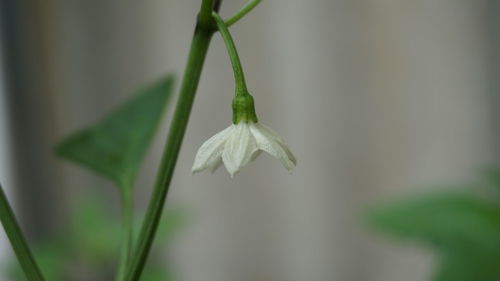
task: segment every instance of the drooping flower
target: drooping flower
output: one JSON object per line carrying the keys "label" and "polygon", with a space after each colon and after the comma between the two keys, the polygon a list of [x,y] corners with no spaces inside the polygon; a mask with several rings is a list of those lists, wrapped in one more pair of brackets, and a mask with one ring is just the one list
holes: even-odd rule
{"label": "drooping flower", "polygon": [[232,102],[233,116],[233,124],[209,139],[199,148],[191,171],[194,173],[207,169],[213,172],[223,164],[232,177],[239,172],[241,168],[257,157],[261,151],[265,151],[276,158],[280,160],[286,169],[291,172],[296,163],[296,159],[282,138],[271,129],[259,123],[255,110],[254,101],[252,95],[248,92],[241,65],[235,46],[230,33],[224,21],[215,11],[212,16],[226,45],[233,69],[235,77],[235,95]]}
{"label": "drooping flower", "polygon": [[210,138],[199,148],[191,171],[194,173],[207,169],[213,172],[223,163],[227,170],[232,177],[239,172],[241,168],[257,157],[261,151],[265,151],[279,160],[290,173],[296,164],[296,159],[284,141],[279,135],[269,128],[257,122],[250,121],[248,122],[240,122],[232,125]]}

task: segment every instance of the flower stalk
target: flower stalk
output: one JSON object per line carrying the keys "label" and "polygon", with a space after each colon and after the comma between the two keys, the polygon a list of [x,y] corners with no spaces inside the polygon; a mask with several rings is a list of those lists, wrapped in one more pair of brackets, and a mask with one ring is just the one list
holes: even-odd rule
{"label": "flower stalk", "polygon": [[212,15],[214,20],[226,46],[233,70],[235,79],[235,96],[232,102],[233,114],[233,123],[237,124],[240,122],[259,122],[255,111],[254,100],[252,96],[248,92],[241,62],[232,37],[224,21],[217,13],[213,12]]}
{"label": "flower stalk", "polygon": [[216,12],[212,12],[212,16],[223,39],[226,46],[231,63],[233,70],[235,79],[236,87],[236,96],[248,94],[247,88],[242,66],[241,67],[241,62],[233,39],[223,19]]}

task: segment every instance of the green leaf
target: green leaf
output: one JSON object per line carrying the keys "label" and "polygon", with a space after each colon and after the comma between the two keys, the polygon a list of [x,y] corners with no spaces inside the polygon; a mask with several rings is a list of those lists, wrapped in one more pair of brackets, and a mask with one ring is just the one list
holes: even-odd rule
{"label": "green leaf", "polygon": [[82,130],[70,136],[57,146],[56,153],[61,156],[93,171],[115,182],[119,187],[124,188],[131,185],[136,175],[141,162],[156,130],[172,91],[173,85],[173,76],[168,76],[141,91],[132,99],[93,126]]}
{"label": "green leaf", "polygon": [[498,168],[488,168],[482,170],[482,174],[483,174],[487,182],[492,185],[499,189],[500,189],[500,169]]}
{"label": "green leaf", "polygon": [[472,195],[456,192],[446,192],[448,193],[433,194],[414,199],[410,199],[380,207],[372,212],[371,219],[375,226],[385,231],[399,236],[413,238],[428,242],[439,247],[455,248],[480,249],[487,251],[493,251],[500,250],[500,207],[491,202],[477,198]]}
{"label": "green leaf", "polygon": [[451,252],[445,254],[440,264],[439,268],[435,274],[432,280],[441,281],[496,281],[500,280],[500,270],[497,262],[500,260],[500,254],[492,255],[486,255],[477,253],[459,252]]}
{"label": "green leaf", "polygon": [[[34,253],[46,280],[57,281],[62,281],[67,279],[64,276],[64,270],[65,272],[64,264],[60,261],[64,260],[65,256],[67,253],[64,248],[55,243],[46,243],[43,245],[37,245],[34,248]],[[17,263],[12,260],[5,267],[4,271],[8,277],[8,280],[24,281],[28,281],[20,267]]]}
{"label": "green leaf", "polygon": [[500,205],[496,202],[484,199],[471,194],[456,192],[442,192],[416,198],[403,200],[375,208],[370,214],[371,223],[379,229],[399,237],[420,241],[432,246],[440,254],[441,262],[433,280],[438,281],[500,281],[500,268],[498,264],[500,257]]}

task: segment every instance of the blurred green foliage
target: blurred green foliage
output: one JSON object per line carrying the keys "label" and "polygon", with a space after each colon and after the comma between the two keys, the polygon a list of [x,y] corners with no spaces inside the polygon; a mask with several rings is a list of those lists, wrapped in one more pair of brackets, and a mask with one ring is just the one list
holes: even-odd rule
{"label": "blurred green foliage", "polygon": [[56,153],[63,157],[95,172],[100,175],[113,181],[121,188],[131,188],[141,162],[151,142],[173,90],[173,77],[170,75],[141,90],[130,100],[112,112],[95,125],[72,134],[57,146]]}
{"label": "blurred green foliage", "polygon": [[[47,280],[56,281],[81,280],[106,281],[113,280],[120,250],[121,229],[122,225],[120,220],[111,215],[104,200],[97,197],[92,196],[75,203],[69,218],[69,225],[50,238],[33,245],[34,254]],[[172,272],[165,263],[166,257],[161,253],[165,250],[170,239],[181,229],[185,222],[185,213],[180,210],[170,210],[165,213],[161,222],[157,239],[141,280],[146,281],[173,280]],[[16,260],[13,259],[2,265],[2,271],[7,272],[10,281],[27,281]],[[139,230],[139,224],[134,229]]]}
{"label": "blurred green foliage", "polygon": [[[110,217],[105,204],[98,204],[96,200],[78,204],[79,208],[73,211],[70,228],[48,242],[47,240],[33,250],[48,280],[79,280],[77,276],[89,276],[83,280],[114,280],[117,257],[121,257],[118,279],[121,279],[133,246],[133,221],[142,221],[133,219],[132,191],[134,180],[172,94],[174,78],[171,74],[137,92],[133,97],[96,123],[65,138],[56,148],[56,154],[114,182],[122,194],[123,218],[117,219]],[[169,280],[169,273],[160,262],[155,262],[154,251],[141,280]],[[161,224],[158,233],[160,237],[167,235],[174,230],[177,220],[175,216],[167,214],[163,216],[165,222]],[[10,270],[17,280],[21,280],[18,270]]]}
{"label": "blurred green foliage", "polygon": [[[500,171],[490,170],[486,174],[486,181],[475,184],[468,188],[440,189],[441,191],[389,203],[372,209],[369,214],[370,223],[378,229],[398,237],[423,242],[435,250],[439,263],[432,280],[437,281],[500,281],[500,194],[491,194],[500,192]],[[494,186],[498,190],[492,193],[487,186]]]}

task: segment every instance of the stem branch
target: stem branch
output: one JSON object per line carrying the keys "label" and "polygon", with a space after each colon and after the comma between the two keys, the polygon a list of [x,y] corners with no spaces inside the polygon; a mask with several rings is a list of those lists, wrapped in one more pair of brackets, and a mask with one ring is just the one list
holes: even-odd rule
{"label": "stem branch", "polygon": [[251,0],[245,4],[241,9],[232,16],[226,20],[225,21],[226,26],[228,27],[232,25],[238,21],[242,18],[257,6],[262,0]]}

